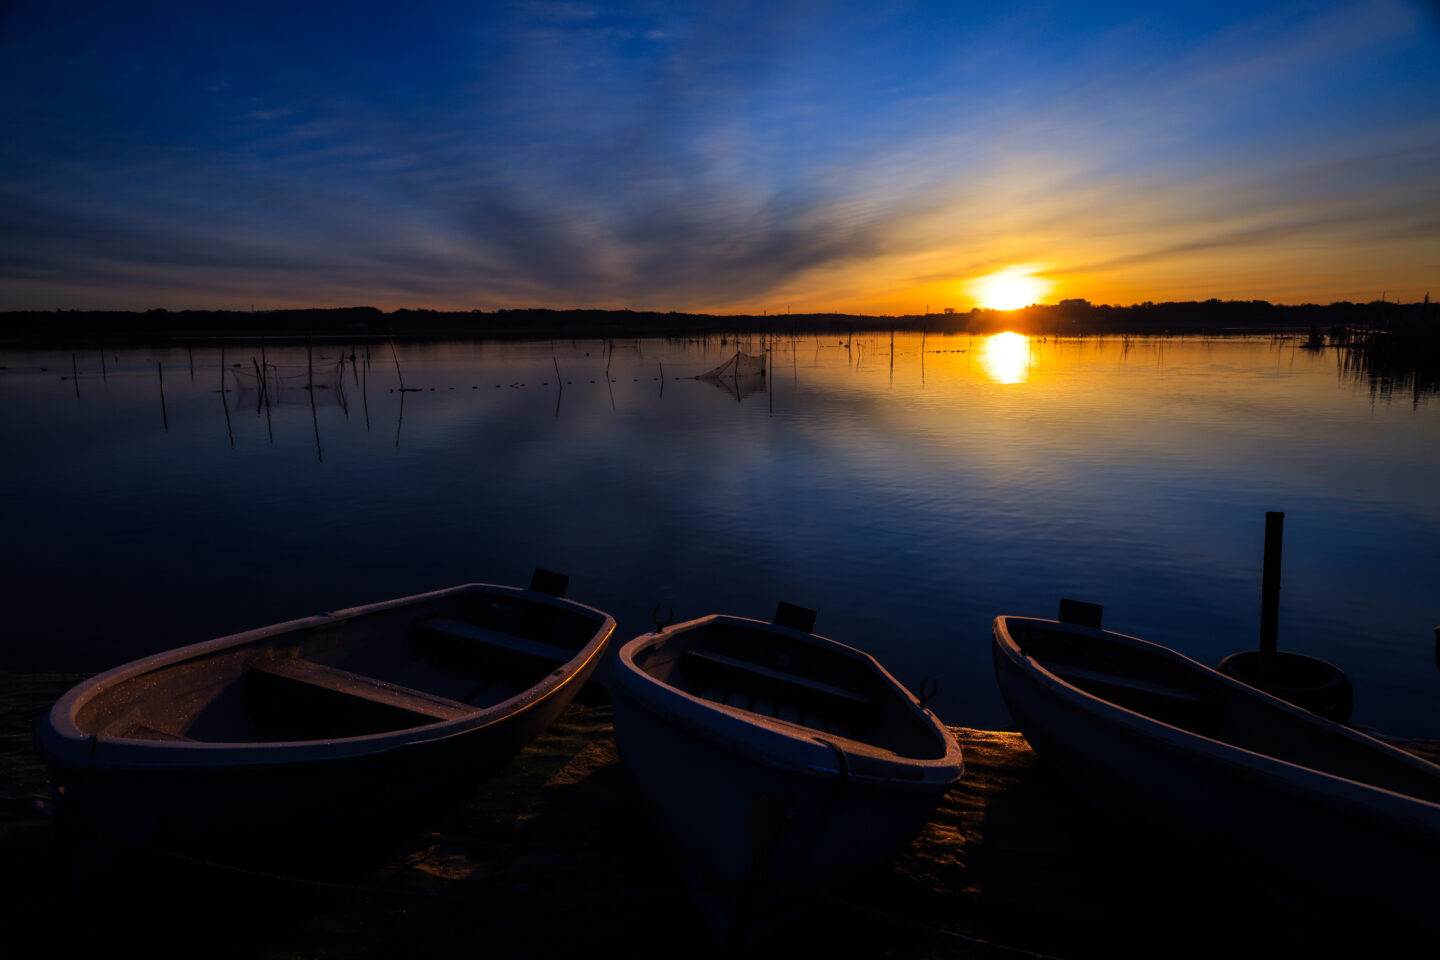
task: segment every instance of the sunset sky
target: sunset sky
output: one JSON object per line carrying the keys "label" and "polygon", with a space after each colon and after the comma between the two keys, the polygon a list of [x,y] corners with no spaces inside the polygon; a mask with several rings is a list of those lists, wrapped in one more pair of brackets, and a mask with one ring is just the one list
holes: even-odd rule
{"label": "sunset sky", "polygon": [[64,3],[15,0],[0,8],[0,308],[236,309],[367,304],[384,308],[604,307],[685,311],[910,313],[995,303],[985,278],[1003,272],[1042,303],[1075,296],[1105,303],[1222,298],[1292,303],[1440,297],[1440,6],[1430,2],[1181,4],[765,3]]}

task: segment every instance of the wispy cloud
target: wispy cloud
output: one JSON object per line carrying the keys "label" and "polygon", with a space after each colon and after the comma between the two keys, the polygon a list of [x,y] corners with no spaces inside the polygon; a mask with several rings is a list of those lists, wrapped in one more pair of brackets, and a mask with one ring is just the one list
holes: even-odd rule
{"label": "wispy cloud", "polygon": [[[1227,266],[1240,257],[1295,261],[1295,251],[1383,245],[1408,264],[1436,239],[1432,211],[1440,197],[1440,67],[1415,37],[1416,7],[1394,3],[1187,12],[1184,23],[1148,8],[1129,18],[1052,20],[1024,7],[990,19],[946,5],[867,9],[843,19],[807,4],[628,5],[516,2],[488,20],[460,7],[443,33],[412,12],[399,35],[423,40],[385,47],[390,24],[345,22],[350,56],[296,57],[326,18],[298,22],[294,36],[272,42],[264,21],[192,12],[185,35],[214,37],[185,55],[168,53],[164,32],[119,54],[108,42],[85,74],[37,41],[1,81],[18,93],[0,115],[19,136],[0,146],[0,165],[12,204],[0,220],[0,273],[13,304],[63,284],[124,298],[203,289],[244,299],[255,288],[291,300],[492,307],[516,304],[643,306],[669,310],[747,307],[781,297],[824,308],[879,309],[908,304],[931,288],[1018,262],[1041,262],[1077,286],[1235,292]],[[1293,276],[1285,288],[1331,296],[1330,278]],[[18,23],[55,24],[35,6]]]}

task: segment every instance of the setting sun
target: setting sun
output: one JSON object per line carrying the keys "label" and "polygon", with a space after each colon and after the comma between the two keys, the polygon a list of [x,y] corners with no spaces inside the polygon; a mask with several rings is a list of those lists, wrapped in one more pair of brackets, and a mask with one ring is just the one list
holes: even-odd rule
{"label": "setting sun", "polygon": [[1053,283],[1036,275],[1030,267],[1015,266],[979,279],[973,285],[973,294],[979,305],[985,308],[999,310],[1014,310],[1036,303],[1051,289]]}

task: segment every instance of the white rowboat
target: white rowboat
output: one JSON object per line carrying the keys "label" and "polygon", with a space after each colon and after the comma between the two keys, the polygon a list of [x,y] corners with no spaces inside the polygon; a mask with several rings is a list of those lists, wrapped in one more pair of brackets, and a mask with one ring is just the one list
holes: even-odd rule
{"label": "white rowboat", "polygon": [[37,745],[50,770],[62,839],[77,880],[91,855],[112,860],[125,850],[157,850],[207,858],[283,848],[336,832],[472,784],[530,742],[564,707],[591,675],[614,629],[614,619],[598,610],[542,592],[503,586],[471,584],[282,623],[154,655],[103,673],[67,692],[37,731]]}
{"label": "white rowboat", "polygon": [[1365,734],[1317,716],[1229,678],[1162,646],[1097,628],[1039,619],[1003,616],[995,619],[993,653],[998,684],[1015,722],[1033,748],[1064,780],[1105,812],[1138,827],[1158,830],[1199,856],[1221,863],[1280,897],[1340,925],[1360,941],[1407,947],[1434,946],[1432,914],[1440,887],[1440,767]]}
{"label": "white rowboat", "polygon": [[894,856],[916,836],[962,771],[961,750],[945,727],[869,655],[804,630],[715,614],[630,640],[619,652],[614,694],[616,737],[622,758],[637,779],[657,829],[717,940],[736,951],[756,942],[780,924],[798,899],[820,892]]}

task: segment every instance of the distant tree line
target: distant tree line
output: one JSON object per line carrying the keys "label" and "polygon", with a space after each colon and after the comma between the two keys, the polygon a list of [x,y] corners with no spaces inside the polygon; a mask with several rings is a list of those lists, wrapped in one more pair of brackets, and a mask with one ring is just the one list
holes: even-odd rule
{"label": "distant tree line", "polygon": [[1036,335],[1070,336],[1112,334],[1144,335],[1307,331],[1336,343],[1378,331],[1408,331],[1407,335],[1435,339],[1440,322],[1427,297],[1423,303],[1402,304],[1385,301],[1287,306],[1261,301],[1195,301],[1109,306],[1074,299],[1012,311],[977,309],[964,313],[894,316],[831,314],[725,315],[619,310],[504,309],[493,311],[380,310],[370,306],[253,311],[14,311],[0,313],[0,339],[22,342],[270,337],[289,338],[485,337],[510,339],[571,337],[688,336],[748,333],[802,334],[900,330],[979,334],[1010,330]]}

